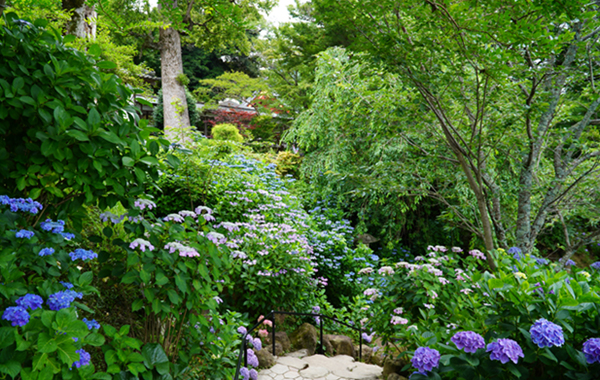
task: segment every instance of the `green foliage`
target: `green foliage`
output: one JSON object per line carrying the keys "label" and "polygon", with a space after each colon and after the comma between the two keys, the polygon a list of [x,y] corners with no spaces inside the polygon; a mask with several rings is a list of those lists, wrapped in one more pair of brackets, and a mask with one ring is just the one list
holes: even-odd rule
{"label": "green foliage", "polygon": [[177,82],[182,86],[187,87],[187,86],[190,82],[190,80],[185,74],[181,73],[176,78]]}
{"label": "green foliage", "polygon": [[233,141],[238,143],[243,142],[244,138],[240,133],[238,127],[232,124],[218,124],[212,127],[213,138],[216,140],[224,140]]}
{"label": "green foliage", "polygon": [[[196,101],[192,94],[186,89],[186,101],[188,105],[188,110],[190,121],[190,125],[198,127],[201,122],[201,114],[198,110],[196,106]],[[157,96],[157,105],[153,108],[153,112],[152,117],[154,127],[159,129],[164,130],[163,102],[163,95],[162,90],[159,90]]]}
{"label": "green foliage", "polygon": [[203,79],[199,81],[199,87],[194,91],[194,95],[201,101],[212,107],[216,107],[218,102],[229,98],[237,100],[242,102],[247,101],[261,94],[267,95],[268,87],[261,78],[252,78],[242,72],[227,72],[213,79]]}
{"label": "green foliage", "polygon": [[136,108],[128,102],[133,92],[122,84],[119,77],[98,70],[115,68],[114,63],[101,60],[65,46],[62,36],[44,29],[45,21],[39,20],[33,25],[15,20],[15,15],[7,14],[8,24],[0,29],[0,43],[5,47],[1,50],[0,71],[0,121],[0,187],[9,194],[26,194],[68,214],[73,214],[84,202],[89,204],[97,202],[103,208],[131,195],[140,194],[149,178],[157,178],[157,154],[165,140],[152,138],[145,122],[139,119]]}

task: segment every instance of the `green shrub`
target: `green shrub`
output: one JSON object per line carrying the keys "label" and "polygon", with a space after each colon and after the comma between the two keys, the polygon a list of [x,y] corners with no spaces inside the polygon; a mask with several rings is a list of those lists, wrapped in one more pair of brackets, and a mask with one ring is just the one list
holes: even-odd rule
{"label": "green shrub", "polygon": [[[101,208],[113,206],[116,202],[141,193],[148,178],[157,179],[157,155],[162,144],[167,145],[168,141],[151,138],[152,129],[146,127],[145,121],[140,120],[136,109],[129,101],[133,93],[114,75],[101,70],[114,68],[114,64],[65,46],[65,42],[72,40],[73,36],[62,37],[58,33],[45,30],[46,20],[36,20],[34,24],[16,19],[15,14],[6,14],[6,26],[0,27],[0,137],[0,190],[9,195],[29,196],[58,211],[71,215],[75,214],[83,203],[92,204],[98,202]],[[38,218],[45,213],[45,208]]]}
{"label": "green shrub", "polygon": [[212,135],[215,140],[227,140],[237,142],[243,142],[244,138],[243,137],[236,126],[232,124],[218,124],[212,127]]}

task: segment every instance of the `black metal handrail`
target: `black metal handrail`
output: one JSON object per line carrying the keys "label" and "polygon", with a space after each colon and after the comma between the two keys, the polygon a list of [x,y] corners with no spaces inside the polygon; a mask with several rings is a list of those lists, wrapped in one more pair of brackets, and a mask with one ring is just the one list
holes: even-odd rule
{"label": "black metal handrail", "polygon": [[248,329],[243,336],[235,374],[233,380],[239,380],[240,369],[243,357],[245,367],[247,367],[247,336],[263,323],[266,320],[271,320],[272,324],[272,353],[275,357],[276,349],[275,350],[276,342],[275,335],[276,329],[275,313],[276,314],[306,316],[319,317],[320,340],[318,354],[324,354],[323,345],[323,318],[325,318],[350,328],[357,331],[359,335],[359,362],[362,361],[362,328],[353,326],[338,320],[335,318],[320,314],[314,313],[303,313],[280,311],[273,310],[265,316],[259,319],[257,323],[252,328]]}

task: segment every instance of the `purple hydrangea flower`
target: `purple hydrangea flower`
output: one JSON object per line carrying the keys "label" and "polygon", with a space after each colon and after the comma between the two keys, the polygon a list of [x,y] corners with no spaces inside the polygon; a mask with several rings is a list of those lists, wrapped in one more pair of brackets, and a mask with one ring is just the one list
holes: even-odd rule
{"label": "purple hydrangea flower", "polygon": [[247,329],[243,326],[240,326],[237,330],[239,333],[243,335],[247,333]]}
{"label": "purple hydrangea flower", "polygon": [[16,306],[14,307],[9,307],[5,310],[3,314],[2,319],[12,322],[12,326],[25,326],[29,322],[30,316],[26,310],[26,309],[20,306]]}
{"label": "purple hydrangea flower", "polygon": [[259,362],[257,357],[252,349],[248,348],[247,351],[247,356],[248,364],[253,367],[257,367],[259,366]]}
{"label": "purple hydrangea flower", "polygon": [[524,358],[524,354],[521,348],[516,341],[509,339],[498,339],[498,340],[487,345],[487,349],[486,352],[491,352],[490,357],[491,360],[498,360],[505,364],[510,360],[517,364],[519,356],[520,357]]}
{"label": "purple hydrangea flower", "polygon": [[547,265],[549,262],[549,260],[544,258],[538,258],[536,257],[535,259],[537,264],[540,265]]}
{"label": "purple hydrangea flower", "polygon": [[41,249],[39,253],[39,256],[46,256],[51,255],[55,252],[54,248],[48,247]]}
{"label": "purple hydrangea flower", "polygon": [[39,295],[31,294],[26,294],[26,295],[16,300],[16,304],[26,309],[29,308],[32,310],[34,310],[41,307],[43,303],[43,299]]}
{"label": "purple hydrangea flower", "polygon": [[50,219],[46,219],[45,221],[40,223],[40,227],[45,231],[51,232],[54,233],[60,233],[64,231],[64,227],[65,223],[63,220],[58,220],[55,222]]}
{"label": "purple hydrangea flower", "polygon": [[85,261],[97,258],[98,256],[97,254],[90,250],[86,250],[79,248],[73,252],[69,253],[70,258],[71,257],[72,261],[76,261],[78,259]]}
{"label": "purple hydrangea flower", "polygon": [[23,238],[30,239],[36,234],[32,231],[26,230],[21,230],[16,233],[16,237],[19,238]]}
{"label": "purple hydrangea flower", "polygon": [[517,247],[512,247],[508,249],[507,253],[513,255],[513,258],[517,260],[518,261],[520,261],[524,256],[522,253],[521,249]]}
{"label": "purple hydrangea flower", "polygon": [[251,380],[257,380],[258,378],[258,371],[257,373],[256,369],[250,369],[249,372],[249,376]]}
{"label": "purple hydrangea flower", "polygon": [[557,346],[562,346],[565,342],[562,328],[558,325],[548,321],[542,318],[536,321],[530,330],[532,340],[539,348]]}
{"label": "purple hydrangea flower", "polygon": [[47,303],[50,309],[56,311],[66,308],[70,307],[72,302],[77,298],[81,299],[83,295],[72,290],[64,290],[66,291],[61,291],[53,294],[48,297]]}
{"label": "purple hydrangea flower", "polygon": [[259,337],[252,339],[252,343],[255,349],[259,351],[262,349],[262,343]]}
{"label": "purple hydrangea flower", "polygon": [[248,380],[250,375],[249,376],[249,372],[248,368],[244,367],[243,366],[240,370],[240,375],[242,379],[243,380]]}
{"label": "purple hydrangea flower", "polygon": [[80,356],[80,360],[73,363],[74,367],[80,368],[81,366],[85,366],[90,364],[91,359],[91,355],[83,349],[76,350],[76,351]]}
{"label": "purple hydrangea flower", "polygon": [[583,345],[583,352],[585,356],[586,360],[590,365],[596,362],[600,363],[600,338],[589,338]]}
{"label": "purple hydrangea flower", "polygon": [[572,260],[570,259],[565,262],[565,266],[576,266],[576,263]]}
{"label": "purple hydrangea flower", "polygon": [[420,372],[431,371],[434,367],[438,367],[439,364],[440,354],[437,350],[426,347],[419,347],[415,352],[413,357],[411,360],[412,365]]}
{"label": "purple hydrangea flower", "polygon": [[455,334],[450,340],[456,345],[458,349],[464,349],[464,351],[470,353],[474,353],[481,348],[485,348],[485,342],[484,338],[480,335],[474,332],[470,331],[462,331]]}
{"label": "purple hydrangea flower", "polygon": [[363,332],[362,335],[361,334],[363,340],[367,343],[371,343],[374,335],[374,333],[373,333],[370,335],[369,335],[365,332]]}
{"label": "purple hydrangea flower", "polygon": [[101,327],[99,323],[95,320],[92,320],[90,321],[85,318],[83,318],[82,321],[85,322],[89,330],[95,329],[99,329]]}
{"label": "purple hydrangea flower", "polygon": [[600,261],[597,261],[590,265],[591,268],[598,270],[600,270]]}

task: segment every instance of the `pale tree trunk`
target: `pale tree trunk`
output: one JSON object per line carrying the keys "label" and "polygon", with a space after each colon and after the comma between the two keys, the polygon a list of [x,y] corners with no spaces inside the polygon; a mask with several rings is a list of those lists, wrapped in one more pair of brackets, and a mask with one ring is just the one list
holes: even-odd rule
{"label": "pale tree trunk", "polygon": [[160,29],[161,71],[163,99],[163,109],[165,133],[168,140],[184,144],[186,140],[184,131],[190,126],[187,103],[184,86],[178,82],[177,77],[183,74],[183,68],[180,35],[178,31],[170,27],[165,29]]}
{"label": "pale tree trunk", "polygon": [[63,0],[62,5],[63,9],[72,12],[71,19],[67,25],[67,33],[74,35],[79,38],[86,38],[95,39],[96,33],[96,25],[95,21],[88,22],[88,20],[97,19],[97,14],[93,7],[85,6],[85,0]]}

